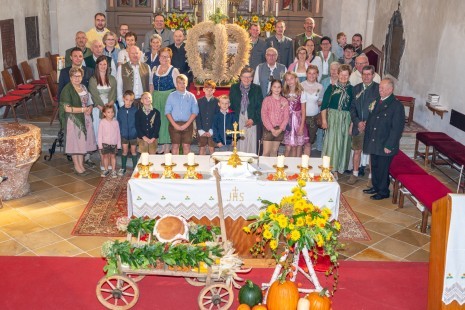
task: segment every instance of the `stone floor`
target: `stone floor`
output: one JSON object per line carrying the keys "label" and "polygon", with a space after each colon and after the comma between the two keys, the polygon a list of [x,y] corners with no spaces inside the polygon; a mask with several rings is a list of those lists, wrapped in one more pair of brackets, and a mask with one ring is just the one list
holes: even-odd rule
{"label": "stone floor", "polygon": [[[42,156],[33,166],[29,178],[32,192],[23,198],[4,202],[0,214],[0,255],[37,256],[84,256],[99,257],[101,244],[110,238],[103,237],[77,237],[70,234],[75,224],[100,180],[99,171],[95,170],[89,175],[85,177],[76,176],[71,170],[72,164],[61,154],[57,152],[51,161],[45,161]],[[352,186],[347,184],[349,175],[344,175],[339,178],[342,193],[365,227],[372,241],[362,242],[347,242],[341,253],[342,259],[362,261],[429,261],[429,235],[420,233],[418,228],[421,218],[421,214],[414,205],[407,201],[404,208],[400,209],[388,199],[376,202],[369,199],[369,196],[362,193],[367,181],[366,176]],[[33,116],[32,122],[45,127],[50,119],[50,108],[46,109],[45,116]],[[432,171],[428,166],[427,171],[454,190],[456,185],[438,171]],[[459,175],[451,170],[450,175],[454,177]],[[49,146],[44,145],[45,151]]]}

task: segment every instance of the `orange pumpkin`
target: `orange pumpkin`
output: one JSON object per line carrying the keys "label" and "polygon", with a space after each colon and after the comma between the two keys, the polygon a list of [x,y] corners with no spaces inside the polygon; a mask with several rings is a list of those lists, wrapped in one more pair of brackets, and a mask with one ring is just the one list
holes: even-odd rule
{"label": "orange pumpkin", "polygon": [[239,310],[251,310],[250,306],[246,304],[240,304],[238,308],[236,309]]}
{"label": "orange pumpkin", "polygon": [[266,305],[260,304],[256,305],[251,309],[254,310],[266,310],[268,309]]}
{"label": "orange pumpkin", "polygon": [[275,281],[269,289],[266,303],[269,310],[296,310],[299,298],[299,294],[297,286],[294,282],[289,281],[285,281],[282,283],[279,281]]}
{"label": "orange pumpkin", "polygon": [[315,310],[329,310],[331,309],[331,305],[332,303],[330,298],[326,296],[326,289],[324,289],[320,292],[313,292],[309,294],[308,294],[306,298],[310,301],[310,309]]}

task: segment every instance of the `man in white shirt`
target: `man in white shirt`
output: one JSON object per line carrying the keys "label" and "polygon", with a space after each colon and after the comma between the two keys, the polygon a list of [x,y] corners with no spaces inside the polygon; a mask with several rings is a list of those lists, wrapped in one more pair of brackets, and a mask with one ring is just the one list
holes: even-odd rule
{"label": "man in white shirt", "polygon": [[[356,70],[352,73],[349,79],[350,85],[354,86],[363,82],[362,77],[362,71],[365,66],[369,65],[369,63],[368,59],[366,55],[363,54],[355,58],[355,66]],[[379,84],[381,80],[380,75],[375,72],[374,76],[373,81]]]}
{"label": "man in white shirt", "polygon": [[150,67],[145,63],[140,62],[140,58],[141,50],[136,46],[130,46],[128,49],[129,61],[119,66],[117,76],[117,97],[120,107],[124,105],[123,94],[126,90],[133,90],[135,97],[134,106],[139,107],[140,105],[140,99],[143,93],[149,91],[150,71]]}

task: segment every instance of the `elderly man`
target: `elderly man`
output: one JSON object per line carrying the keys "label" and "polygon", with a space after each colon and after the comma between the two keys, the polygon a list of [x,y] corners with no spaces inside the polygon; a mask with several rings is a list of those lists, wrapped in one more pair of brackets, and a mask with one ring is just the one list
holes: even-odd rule
{"label": "elderly man", "polygon": [[180,74],[183,74],[187,76],[189,82],[192,82],[193,78],[189,65],[187,61],[186,54],[184,39],[185,39],[184,34],[181,30],[176,30],[173,35],[174,43],[167,46],[172,50],[173,55],[171,59],[171,63],[174,67],[178,69]]}
{"label": "elderly man", "polygon": [[361,34],[357,33],[353,35],[352,40],[352,45],[353,45],[355,49],[354,52],[355,52],[354,57],[356,57],[362,54],[363,53],[362,49],[363,39]]}
{"label": "elderly man", "polygon": [[174,41],[173,32],[169,30],[165,29],[165,19],[163,15],[159,14],[154,17],[154,20],[153,25],[154,29],[149,31],[145,34],[144,47],[143,45],[144,52],[148,52],[151,50],[150,45],[150,39],[152,35],[153,34],[157,34],[161,36],[162,38],[161,47],[166,47],[169,45],[174,43]]}
{"label": "elderly man", "polygon": [[90,47],[91,43],[95,40],[100,40],[98,41],[102,42],[104,34],[110,30],[106,28],[106,18],[105,14],[101,13],[96,13],[94,17],[94,24],[95,26],[88,31],[87,31],[86,35],[88,40],[87,45],[87,47]]}
{"label": "elderly man", "polygon": [[143,93],[149,91],[150,72],[150,68],[147,64],[140,61],[141,50],[136,46],[131,46],[127,49],[129,57],[129,61],[119,66],[117,73],[117,97],[120,107],[124,106],[123,95],[126,90],[132,90],[134,93],[134,106],[138,108],[140,105],[140,99]]}
{"label": "elderly man", "polygon": [[263,98],[267,95],[270,89],[270,84],[273,79],[282,80],[283,75],[287,71],[286,67],[282,64],[277,62],[278,55],[278,51],[273,47],[269,47],[266,51],[265,56],[266,62],[259,64],[256,69],[254,76],[253,83],[261,87]]}
{"label": "elderly man", "polygon": [[294,50],[297,50],[298,47],[303,46],[304,46],[305,42],[310,39],[315,43],[315,51],[317,52],[321,50],[320,43],[322,37],[314,32],[315,24],[316,26],[314,19],[310,17],[307,17],[304,22],[303,26],[305,31],[294,38]]}
{"label": "elderly man", "polygon": [[[96,70],[95,65],[96,67],[96,59],[100,56],[104,55],[104,46],[102,42],[98,40],[94,40],[91,45],[91,49],[92,53],[91,55],[84,58],[84,59],[86,66],[95,70]],[[107,63],[111,69],[111,70],[110,74],[116,77],[116,66],[114,62],[112,61],[112,57],[106,55],[107,59]]]}
{"label": "elderly man", "polygon": [[129,28],[128,24],[121,24],[119,28],[119,33],[118,44],[120,49],[126,49],[127,45],[126,46],[125,34],[129,32]]}
{"label": "elderly man", "polygon": [[[362,69],[366,66],[370,64],[366,55],[363,54],[355,58],[355,69],[352,73],[349,80],[351,85],[354,86],[360,83],[362,83]],[[379,75],[375,72],[374,76],[374,80],[376,83],[380,83],[381,79]]]}
{"label": "elderly man", "polygon": [[292,39],[284,35],[285,30],[286,26],[284,21],[278,21],[275,26],[275,31],[276,31],[275,35],[270,37],[266,39],[266,43],[267,47],[274,47],[278,53],[278,57],[277,61],[282,64],[287,68],[288,68],[290,64],[294,62],[295,57]]}
{"label": "elderly man", "polygon": [[264,40],[260,36],[260,25],[256,24],[251,24],[249,28],[250,40],[252,47],[250,52],[249,65],[254,71],[258,65],[266,61],[265,58],[266,44]]}
{"label": "elderly man", "polygon": [[366,122],[364,142],[363,148],[364,152],[371,155],[372,179],[372,187],[362,191],[373,196],[369,197],[374,200],[380,200],[390,197],[389,184],[390,186],[389,175],[389,169],[393,156],[398,153],[400,141],[404,127],[405,119],[405,113],[403,105],[393,96],[394,86],[393,81],[389,79],[383,79],[379,86],[379,91],[380,99],[376,100],[372,108],[371,103],[369,109],[370,113]]}
{"label": "elderly man", "polygon": [[369,65],[363,68],[362,73],[362,83],[356,85],[353,89],[354,98],[351,104],[350,112],[352,123],[352,133],[353,167],[353,173],[347,182],[348,184],[353,185],[358,181],[359,174],[364,168],[360,167],[363,147],[363,141],[365,133],[366,123],[370,111],[369,109],[372,104],[374,105],[379,96],[379,84],[373,81],[375,70],[373,66]]}
{"label": "elderly man", "polygon": [[[76,47],[80,48],[82,50],[83,56],[84,57],[90,56],[92,54],[91,50],[86,47],[87,41],[88,41],[85,32],[79,30],[76,34],[75,39]],[[71,58],[71,52],[74,48],[74,47],[67,50],[66,49],[65,56],[65,67],[71,67],[72,63]]]}

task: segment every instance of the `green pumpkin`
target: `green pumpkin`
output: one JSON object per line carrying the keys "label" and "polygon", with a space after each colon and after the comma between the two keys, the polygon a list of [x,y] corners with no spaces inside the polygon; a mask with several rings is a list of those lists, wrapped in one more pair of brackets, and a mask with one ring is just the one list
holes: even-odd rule
{"label": "green pumpkin", "polygon": [[261,289],[260,287],[249,280],[247,280],[245,284],[241,288],[238,296],[240,305],[241,304],[246,304],[251,307],[252,307],[262,302],[262,298],[263,298]]}

